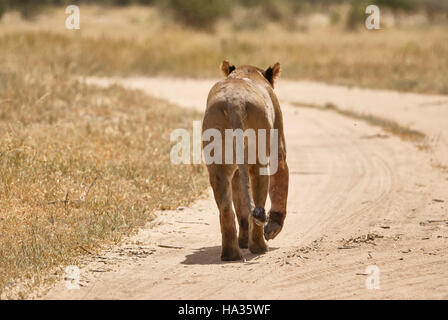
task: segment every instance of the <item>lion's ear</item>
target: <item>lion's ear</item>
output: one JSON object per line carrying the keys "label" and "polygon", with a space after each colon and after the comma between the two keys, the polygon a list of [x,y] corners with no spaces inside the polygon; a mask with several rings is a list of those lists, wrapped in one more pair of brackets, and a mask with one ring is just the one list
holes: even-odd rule
{"label": "lion's ear", "polygon": [[221,69],[224,74],[227,77],[234,69],[235,71],[235,66],[230,64],[227,60],[223,60],[221,64]]}
{"label": "lion's ear", "polygon": [[272,87],[274,87],[274,80],[280,75],[281,71],[280,63],[278,62],[274,64],[274,65],[267,68],[264,73],[265,78],[271,83]]}

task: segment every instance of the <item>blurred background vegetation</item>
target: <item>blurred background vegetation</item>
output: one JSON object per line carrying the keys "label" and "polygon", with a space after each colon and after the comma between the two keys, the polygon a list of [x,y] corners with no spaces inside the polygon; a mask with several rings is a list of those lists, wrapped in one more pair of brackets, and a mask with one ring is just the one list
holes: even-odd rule
{"label": "blurred background vegetation", "polygon": [[[167,155],[169,131],[176,127],[185,127],[200,116],[139,93],[119,87],[105,89],[87,85],[82,77],[95,76],[145,76],[220,77],[219,63],[226,58],[236,65],[251,64],[264,68],[278,61],[282,64],[282,78],[318,81],[341,85],[427,93],[448,94],[448,0],[373,0],[381,8],[381,30],[367,30],[364,26],[366,1],[340,0],[86,0],[45,0],[0,0],[0,299],[3,291],[14,285],[15,278],[31,279],[62,263],[74,263],[73,257],[87,250],[94,250],[105,241],[116,241],[150,219],[154,210],[186,205],[200,194],[207,185],[204,171],[199,167],[170,167]],[[67,4],[79,4],[81,30],[68,30],[65,26]],[[66,202],[80,196],[84,186],[99,178],[89,196],[89,201],[72,207]],[[151,136],[158,131],[162,136]]]}
{"label": "blurred background vegetation", "polygon": [[[104,76],[157,76],[220,77],[219,64],[225,58],[237,65],[249,63],[263,68],[277,61],[281,62],[284,78],[319,81],[335,84],[416,92],[448,94],[448,0],[374,0],[380,8],[380,30],[367,30],[364,25],[366,17],[365,8],[371,1],[362,0],[119,0],[0,0],[0,6],[3,17],[0,21],[0,46],[16,46],[16,50],[34,53],[26,58],[55,69],[64,64],[70,74]],[[74,3],[80,6],[81,30],[65,29],[65,6]],[[13,72],[11,64],[4,60],[1,76]]]}
{"label": "blurred background vegetation", "polygon": [[73,4],[95,4],[105,6],[125,6],[134,5],[155,6],[168,11],[177,18],[179,22],[196,28],[210,30],[215,24],[218,19],[227,17],[240,7],[255,9],[257,13],[263,13],[263,19],[274,21],[279,21],[283,19],[291,19],[291,16],[317,11],[331,11],[332,22],[338,22],[341,18],[332,6],[346,4],[350,7],[345,23],[348,29],[356,29],[365,19],[365,9],[367,5],[373,4],[391,11],[394,15],[399,16],[407,13],[424,12],[430,20],[438,16],[446,18],[448,13],[448,0],[377,0],[373,1],[359,0],[190,0],[186,1],[180,0],[43,0],[39,1],[29,0],[0,0],[0,17],[8,10],[18,10],[23,18],[31,19],[46,7]]}

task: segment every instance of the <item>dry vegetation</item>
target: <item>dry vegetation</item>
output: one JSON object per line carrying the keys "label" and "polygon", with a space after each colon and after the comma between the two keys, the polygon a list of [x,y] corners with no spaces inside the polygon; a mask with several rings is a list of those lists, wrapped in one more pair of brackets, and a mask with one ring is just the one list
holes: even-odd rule
{"label": "dry vegetation", "polygon": [[[219,76],[216,65],[225,57],[237,65],[249,62],[256,65],[267,66],[278,60],[282,63],[283,78],[307,79],[347,85],[429,93],[448,93],[448,37],[446,20],[435,24],[411,22],[419,17],[400,18],[400,27],[393,26],[392,19],[384,13],[383,30],[369,31],[362,28],[355,32],[347,32],[341,19],[333,21],[330,16],[317,14],[272,22],[266,19],[261,11],[241,8],[235,11],[230,18],[218,21],[214,32],[205,32],[181,26],[151,7],[129,7],[117,9],[91,6],[81,6],[81,31],[69,31],[64,28],[66,14],[59,8],[49,9],[36,18],[35,22],[22,22],[15,13],[7,13],[2,22],[0,42],[12,41],[22,36],[31,48],[45,46],[58,49],[48,58],[68,64],[72,72],[80,74],[107,75],[169,75],[202,77]],[[342,8],[337,14],[342,17],[345,9]]]}
{"label": "dry vegetation", "polygon": [[21,279],[28,279],[30,284],[38,283],[44,273],[57,265],[75,263],[78,252],[95,251],[103,241],[119,241],[121,237],[153,218],[154,210],[187,205],[201,193],[207,185],[202,166],[177,166],[170,163],[170,132],[176,128],[191,128],[192,120],[200,119],[200,115],[149,97],[137,91],[129,91],[117,86],[106,89],[88,86],[70,76],[73,67],[65,50],[70,49],[44,36],[46,42],[29,35],[3,37],[0,48],[0,296],[7,297],[6,292]]}
{"label": "dry vegetation", "polygon": [[314,23],[312,19],[261,24],[255,10],[239,10],[231,21],[219,21],[215,32],[204,32],[182,27],[153,8],[132,7],[117,9],[82,5],[81,10],[81,31],[65,30],[65,14],[63,8],[46,9],[32,21],[21,20],[18,13],[8,11],[0,22],[0,298],[21,279],[31,279],[30,283],[38,283],[42,275],[55,266],[74,263],[78,254],[96,249],[106,241],[116,241],[152,218],[154,210],[185,205],[196,198],[207,185],[203,166],[172,166],[169,160],[169,133],[176,127],[190,128],[192,119],[200,119],[200,115],[180,109],[165,102],[117,86],[106,89],[86,85],[76,79],[80,75],[135,75],[218,76],[219,61],[226,58],[237,64],[249,63],[266,67],[276,61],[282,62],[284,77],[316,80],[342,84],[423,92],[448,93],[448,35],[445,24],[401,27],[376,31],[347,32],[337,24]]}
{"label": "dry vegetation", "polygon": [[362,114],[354,111],[348,110],[344,110],[340,108],[333,104],[329,103],[323,106],[312,104],[296,103],[292,104],[299,107],[311,108],[326,111],[332,111],[347,117],[365,122],[373,126],[379,127],[388,132],[401,138],[402,140],[409,141],[416,143],[420,149],[425,149],[429,148],[425,140],[426,136],[423,132],[403,126],[392,120],[380,117],[370,114]]}

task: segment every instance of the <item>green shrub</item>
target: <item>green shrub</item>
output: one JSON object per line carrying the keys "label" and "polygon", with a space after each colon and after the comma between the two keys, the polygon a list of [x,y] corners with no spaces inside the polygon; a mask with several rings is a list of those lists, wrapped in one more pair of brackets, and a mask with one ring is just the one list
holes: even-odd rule
{"label": "green shrub", "polygon": [[400,10],[409,12],[415,9],[417,5],[417,3],[422,3],[422,1],[412,0],[377,0],[376,4],[380,7],[386,7],[396,11]]}
{"label": "green shrub", "polygon": [[329,15],[331,25],[335,25],[339,23],[341,20],[341,14],[338,12],[333,10],[331,11],[330,12],[330,17]]}
{"label": "green shrub", "polygon": [[165,2],[160,2],[162,6],[168,8],[175,16],[179,20],[186,25],[201,29],[212,29],[216,21],[222,17],[228,15],[230,8],[230,0],[187,0],[189,1],[181,0],[168,0]]}
{"label": "green shrub", "polygon": [[347,16],[346,24],[346,28],[349,30],[356,30],[357,28],[363,24],[366,18],[365,9],[370,4],[366,1],[358,0],[352,0],[351,3],[350,9]]}
{"label": "green shrub", "polygon": [[6,11],[6,1],[4,0],[0,0],[0,20]]}

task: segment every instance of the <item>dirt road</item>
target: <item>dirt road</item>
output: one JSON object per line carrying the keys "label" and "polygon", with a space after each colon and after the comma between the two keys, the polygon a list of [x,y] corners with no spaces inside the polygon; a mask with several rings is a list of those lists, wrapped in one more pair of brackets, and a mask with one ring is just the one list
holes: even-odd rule
{"label": "dirt road", "polygon": [[[191,207],[158,213],[158,218],[121,246],[108,249],[99,256],[89,256],[81,270],[81,289],[68,290],[63,280],[41,298],[48,299],[277,299],[372,298],[376,299],[399,298],[427,298],[448,299],[448,128],[448,97],[432,96],[354,89],[304,82],[279,81],[276,89],[284,114],[290,173],[290,191],[286,224],[281,234],[269,244],[270,250],[267,254],[258,256],[244,250],[245,262],[224,263],[220,261],[220,233],[217,207],[210,192]],[[166,99],[186,108],[204,109],[206,96],[214,80],[162,79],[139,78],[116,81],[133,88],[139,88],[155,96]],[[358,120],[354,120],[333,112],[293,106],[294,102],[320,104],[330,102],[343,109],[378,115],[424,132],[428,136],[429,150],[421,150],[414,145]],[[367,289],[368,266],[377,266],[379,271],[379,289]],[[89,79],[96,83],[107,85],[111,80]]]}

